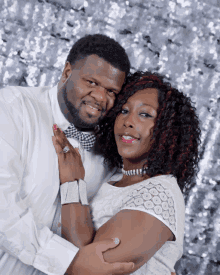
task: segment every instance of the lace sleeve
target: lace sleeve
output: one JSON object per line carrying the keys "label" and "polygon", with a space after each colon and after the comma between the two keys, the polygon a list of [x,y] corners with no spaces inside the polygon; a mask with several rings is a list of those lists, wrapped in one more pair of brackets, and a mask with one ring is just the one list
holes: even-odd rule
{"label": "lace sleeve", "polygon": [[174,202],[173,197],[169,189],[164,187],[160,182],[152,181],[148,181],[135,188],[124,198],[121,210],[125,209],[129,209],[142,211],[147,213],[155,217],[164,223],[173,233],[176,237],[176,214]]}

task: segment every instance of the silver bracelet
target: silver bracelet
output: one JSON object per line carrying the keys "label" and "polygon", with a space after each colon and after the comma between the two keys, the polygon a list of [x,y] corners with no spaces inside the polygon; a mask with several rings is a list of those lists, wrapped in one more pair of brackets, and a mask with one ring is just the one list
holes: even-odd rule
{"label": "silver bracelet", "polygon": [[86,182],[81,179],[77,180],[79,181],[67,182],[61,185],[60,189],[61,195],[61,204],[77,203],[81,202],[82,205],[89,205],[87,195],[87,190],[86,186],[87,186]]}
{"label": "silver bracelet", "polygon": [[81,179],[80,178],[78,182],[79,184],[79,194],[80,200],[82,205],[89,205],[87,195],[87,185],[85,181]]}
{"label": "silver bracelet", "polygon": [[79,203],[79,189],[77,180],[72,182],[67,182],[61,185],[60,189],[61,195],[61,202],[62,206],[64,204],[75,203]]}

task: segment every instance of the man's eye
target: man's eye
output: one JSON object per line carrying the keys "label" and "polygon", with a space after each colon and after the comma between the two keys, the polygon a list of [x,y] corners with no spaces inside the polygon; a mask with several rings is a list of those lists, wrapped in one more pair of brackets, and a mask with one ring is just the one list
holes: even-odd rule
{"label": "man's eye", "polygon": [[94,81],[88,80],[87,81],[90,85],[95,86],[96,84]]}
{"label": "man's eye", "polygon": [[111,95],[116,95],[115,91],[111,90],[108,90],[108,93]]}

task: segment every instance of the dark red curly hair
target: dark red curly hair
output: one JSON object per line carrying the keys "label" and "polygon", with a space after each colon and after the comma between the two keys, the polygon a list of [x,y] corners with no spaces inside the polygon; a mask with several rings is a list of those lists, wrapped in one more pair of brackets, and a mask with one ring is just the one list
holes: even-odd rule
{"label": "dark red curly hair", "polygon": [[158,100],[159,104],[158,113],[153,132],[151,147],[147,157],[143,168],[147,166],[147,174],[151,177],[161,174],[165,175],[170,174],[176,177],[181,191],[187,193],[192,179],[195,175],[197,171],[199,156],[198,148],[200,143],[200,137],[201,133],[199,125],[199,120],[196,114],[196,110],[192,105],[191,99],[181,92],[174,88],[168,83],[164,81],[164,79],[161,75],[153,73],[139,71],[128,77],[127,82],[123,90],[117,98],[114,106],[99,125],[96,132],[97,136],[97,140],[96,147],[99,151],[104,156],[106,164],[112,167],[122,167],[122,159],[118,153],[114,135],[114,123],[117,116],[121,111],[122,107],[133,94],[140,90],[148,88],[156,88],[158,91]]}

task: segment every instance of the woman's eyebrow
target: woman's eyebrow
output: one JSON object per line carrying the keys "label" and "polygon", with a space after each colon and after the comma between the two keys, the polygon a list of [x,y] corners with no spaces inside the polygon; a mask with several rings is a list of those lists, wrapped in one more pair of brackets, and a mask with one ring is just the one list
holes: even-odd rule
{"label": "woman's eyebrow", "polygon": [[[152,107],[154,110],[157,110],[155,107],[149,104],[145,103],[144,104],[143,102],[139,105],[140,107],[145,105],[146,106]],[[124,105],[129,104],[130,105],[131,104],[128,100]]]}

